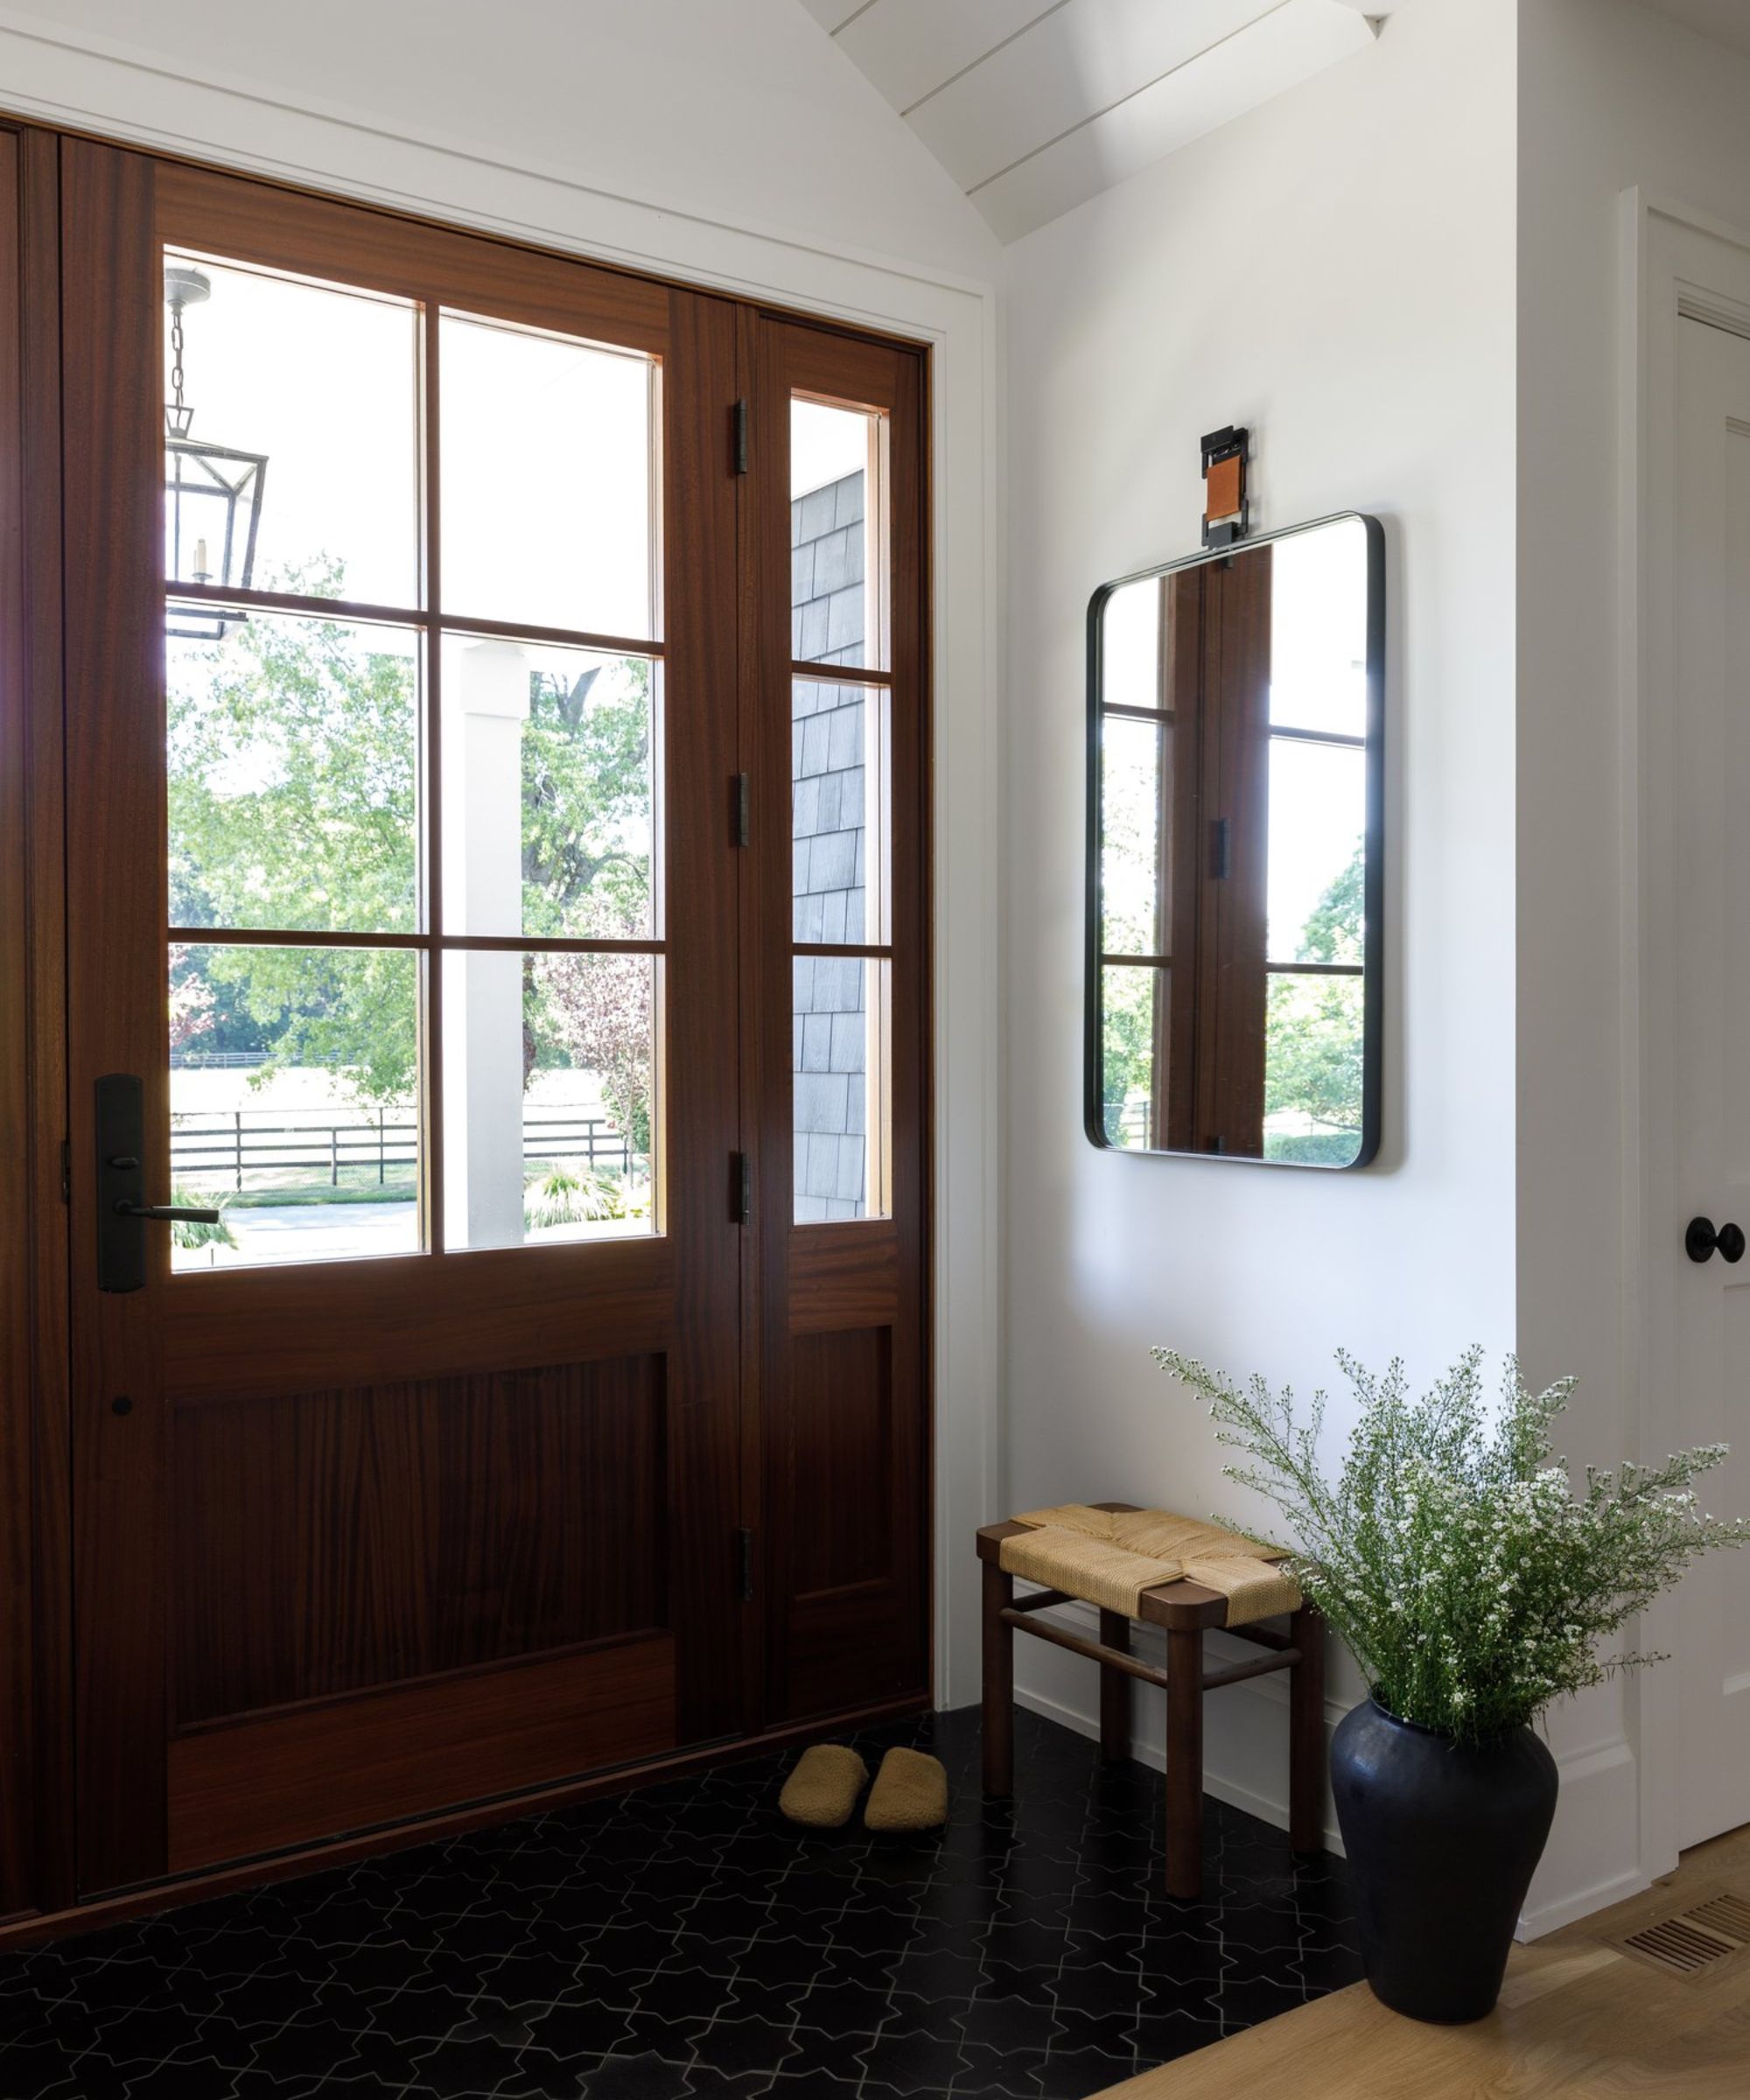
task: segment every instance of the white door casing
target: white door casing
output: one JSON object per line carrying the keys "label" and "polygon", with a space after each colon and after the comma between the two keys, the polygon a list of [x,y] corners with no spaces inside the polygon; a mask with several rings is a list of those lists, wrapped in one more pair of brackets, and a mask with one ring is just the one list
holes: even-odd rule
{"label": "white door casing", "polygon": [[[1677,893],[1685,900],[1676,929],[1676,1109],[1679,1186],[1715,1224],[1750,1218],[1750,339],[1685,317],[1677,325],[1675,683],[1672,696]],[[1750,1570],[1739,1555],[1715,1554],[1693,1569],[1680,1591],[1678,1844],[1684,1847],[1750,1821]],[[1675,1340],[1686,1441],[1730,1444],[1732,1457],[1703,1487],[1704,1508],[1750,1509],[1750,1264],[1703,1263],[1683,1262]]]}
{"label": "white door casing", "polygon": [[[1750,388],[1734,376],[1750,373],[1750,236],[1687,208],[1631,192],[1626,200],[1623,505],[1624,1044],[1631,1176],[1624,1190],[1624,1331],[1634,1370],[1628,1448],[1649,1461],[1684,1444],[1724,1440],[1737,1446],[1729,1466],[1704,1480],[1704,1507],[1732,1514],[1750,1506],[1750,1264],[1691,1264],[1684,1252],[1684,1225],[1697,1213],[1750,1227]],[[1632,1681],[1628,1718],[1640,1781],[1639,1866],[1643,1882],[1674,1868],[1679,1847],[1750,1818],[1750,1565],[1738,1554],[1705,1562],[1624,1642],[1675,1658]]]}

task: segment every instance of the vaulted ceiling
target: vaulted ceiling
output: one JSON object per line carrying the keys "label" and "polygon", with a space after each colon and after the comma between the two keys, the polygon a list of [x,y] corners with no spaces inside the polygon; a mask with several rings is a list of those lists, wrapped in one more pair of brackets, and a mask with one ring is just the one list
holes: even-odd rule
{"label": "vaulted ceiling", "polygon": [[1750,54],[1750,0],[1643,0],[1644,4],[1736,50]]}
{"label": "vaulted ceiling", "polygon": [[1013,239],[1370,43],[1400,0],[806,0],[802,3],[912,127],[1004,241]]}

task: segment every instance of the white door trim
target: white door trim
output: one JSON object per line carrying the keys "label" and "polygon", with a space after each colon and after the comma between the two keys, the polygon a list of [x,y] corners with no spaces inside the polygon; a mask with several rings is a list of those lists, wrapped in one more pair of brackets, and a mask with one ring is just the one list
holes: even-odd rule
{"label": "white door trim", "polygon": [[713,216],[696,200],[618,195],[583,183],[554,162],[493,160],[439,133],[387,129],[359,107],[295,101],[244,80],[164,66],[142,48],[51,29],[41,18],[0,7],[0,104],[10,116],[231,168],[929,341],[932,355],[934,1163],[932,1231],[934,1325],[935,1698],[940,1705],[965,1704],[978,1697],[980,1639],[974,1530],[997,1516],[1000,1276],[998,914],[998,602],[1002,556],[997,386],[997,288],[942,270]]}
{"label": "white door trim", "polygon": [[[1686,1192],[1676,1186],[1672,975],[1676,819],[1668,737],[1662,734],[1661,703],[1676,683],[1675,475],[1678,318],[1684,312],[1750,335],[1750,234],[1685,205],[1635,188],[1623,196],[1620,429],[1620,718],[1622,959],[1619,1013],[1622,1053],[1625,1180],[1621,1219],[1624,1411],[1636,1456],[1658,1457],[1687,1440],[1680,1396],[1673,1390],[1678,1242]],[[1675,1670],[1652,1669],[1630,1680],[1627,1718],[1637,1760],[1640,1872],[1648,1882],[1676,1866],[1679,1680]],[[1636,1646],[1670,1651],[1678,1639],[1676,1606],[1668,1599],[1643,1617]]]}

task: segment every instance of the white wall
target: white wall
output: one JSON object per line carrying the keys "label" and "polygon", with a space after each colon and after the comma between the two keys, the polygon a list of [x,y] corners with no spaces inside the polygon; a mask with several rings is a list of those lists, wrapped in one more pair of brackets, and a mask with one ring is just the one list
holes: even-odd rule
{"label": "white wall", "polygon": [[[864,251],[985,278],[997,249],[993,234],[920,142],[794,0],[420,0],[416,6],[307,0],[289,7],[210,0],[55,0],[52,9],[0,10],[0,26],[38,46],[38,65],[58,48],[86,59],[95,47],[157,67],[167,80],[220,80],[253,99],[261,109],[321,110],[387,139],[435,140],[490,167],[547,170],[609,198],[641,200],[681,214],[813,238],[835,254]],[[163,94],[152,93],[130,113],[143,125],[162,120]]]}
{"label": "white wall", "polygon": [[[1151,1366],[1148,1345],[1169,1342],[1226,1368],[1311,1386],[1331,1376],[1337,1346],[1431,1376],[1474,1339],[1499,1351],[1514,1340],[1514,437],[1515,9],[1511,0],[1418,0],[1365,52],[1011,248],[1006,324],[1010,616],[1004,737],[1007,761],[1006,1503],[1113,1497],[1256,1516],[1224,1483],[1208,1420]],[[1386,1138],[1379,1163],[1354,1175],[1121,1156],[1096,1151],[1082,1134],[1084,605],[1102,580],[1194,549],[1200,510],[1197,438],[1229,421],[1254,428],[1264,526],[1354,507],[1385,517],[1390,542]],[[1285,1821],[1285,1736],[1273,1688],[1236,1687],[1210,1701],[1208,1752],[1212,1789]],[[1096,1695],[1090,1669],[1022,1642],[1021,1679],[1034,1699],[1088,1723]],[[1358,1694],[1347,1674],[1333,1685],[1334,1715]]]}
{"label": "white wall", "polygon": [[[1520,1158],[1517,1243],[1520,1345],[1530,1375],[1581,1376],[1565,1446],[1575,1461],[1660,1457],[1676,1438],[1642,1418],[1637,1359],[1639,1194],[1634,1152],[1633,1046],[1639,990],[1628,931],[1634,896],[1620,815],[1635,783],[1622,764],[1619,643],[1624,453],[1620,424],[1623,192],[1634,185],[1750,228],[1750,61],[1628,0],[1522,0],[1520,132],[1518,921]],[[1550,1734],[1564,1771],[1564,1807],[1527,1914],[1539,1929],[1631,1891],[1675,1865],[1674,1839],[1659,1802],[1676,1771],[1635,1768],[1666,1688],[1655,1673],[1556,1712]],[[1679,1260],[1674,1223],[1664,1258]]]}

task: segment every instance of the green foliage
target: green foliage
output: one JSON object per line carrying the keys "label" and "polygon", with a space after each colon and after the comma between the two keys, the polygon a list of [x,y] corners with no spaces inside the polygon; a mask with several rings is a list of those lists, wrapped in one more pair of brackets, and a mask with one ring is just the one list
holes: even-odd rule
{"label": "green foliage", "polygon": [[[1361,980],[1354,978],[1318,979],[1272,974],[1267,993],[1265,1087],[1265,1118],[1306,1119],[1308,1130],[1270,1132],[1266,1156],[1304,1162],[1343,1161],[1354,1157],[1361,1129],[1364,1067]],[[1363,959],[1365,850],[1359,844],[1348,866],[1329,886],[1306,922],[1297,960],[1323,963],[1358,963]]]}
{"label": "green foliage", "polygon": [[[610,670],[596,665],[570,683],[551,673],[537,673],[530,681],[530,713],[522,738],[524,925],[532,934],[634,938],[649,932],[651,728],[648,663],[627,659]],[[627,930],[612,937],[578,921],[578,905],[587,898],[597,907],[596,915]]]}
{"label": "green foliage", "polygon": [[[218,644],[176,643],[168,721],[172,920],[192,926],[403,932],[416,924],[417,682],[411,656],[370,647],[368,629],[261,616],[234,626]],[[592,667],[575,679],[534,671],[522,746],[524,924],[532,934],[622,938],[648,934],[651,923],[651,715],[648,665],[634,660]],[[195,1051],[260,1048],[269,1058],[252,1084],[290,1066],[331,1066],[356,1096],[378,1103],[410,1099],[418,1076],[416,969],[408,952],[225,946],[186,949],[177,960],[172,1023],[178,1046]],[[545,984],[531,961],[525,971],[525,1082],[535,1069],[578,1060],[603,1071],[610,1110],[641,1150],[648,1146],[648,968],[570,1009],[575,983]],[[345,594],[341,564],[324,557],[265,579],[269,587],[318,598]],[[624,1044],[643,1027],[641,1061]],[[611,1011],[616,990],[636,1011]]]}
{"label": "green foliage", "polygon": [[[1155,995],[1162,973],[1152,969],[1108,969],[1104,971],[1102,1018],[1102,1076],[1106,1138],[1111,1144],[1130,1142],[1122,1126],[1126,1104],[1132,1094],[1151,1097],[1154,1088]],[[1154,1142],[1159,1142],[1158,1123],[1163,1103],[1152,1102],[1156,1124]]]}
{"label": "green foliage", "polygon": [[[237,1243],[228,1222],[222,1215],[217,1223],[183,1219],[172,1222],[171,1236],[175,1247],[190,1251],[206,1246],[234,1247]],[[228,1200],[178,1183],[172,1185],[172,1205],[180,1208],[218,1208],[222,1212],[228,1206]]]}
{"label": "green foliage", "polygon": [[1488,1404],[1474,1348],[1424,1396],[1411,1398],[1400,1361],[1378,1379],[1341,1352],[1338,1354],[1361,1406],[1334,1486],[1326,1480],[1320,1453],[1326,1396],[1317,1392],[1303,1420],[1287,1388],[1278,1396],[1257,1376],[1242,1388],[1173,1351],[1155,1349],[1156,1362],[1208,1401],[1219,1441],[1252,1461],[1224,1467],[1227,1477],[1271,1499],[1287,1519],[1294,1571],[1306,1594],[1359,1660],[1380,1703],[1396,1716],[1460,1740],[1483,1741],[1530,1721],[1551,1700],[1658,1657],[1632,1653],[1601,1661],[1599,1645],[1652,1602],[1704,1550],[1750,1542],[1750,1520],[1724,1521],[1699,1512],[1691,1482],[1726,1457],[1723,1445],[1676,1452],[1656,1467],[1586,1468],[1583,1493],[1572,1493],[1565,1462],[1551,1455],[1551,1428],[1573,1389],[1570,1379],[1533,1396],[1509,1359],[1499,1408]]}
{"label": "green foliage", "polygon": [[526,1184],[524,1198],[525,1223],[530,1228],[622,1219],[630,1214],[626,1186],[621,1179],[584,1167],[573,1169],[561,1163]]}

